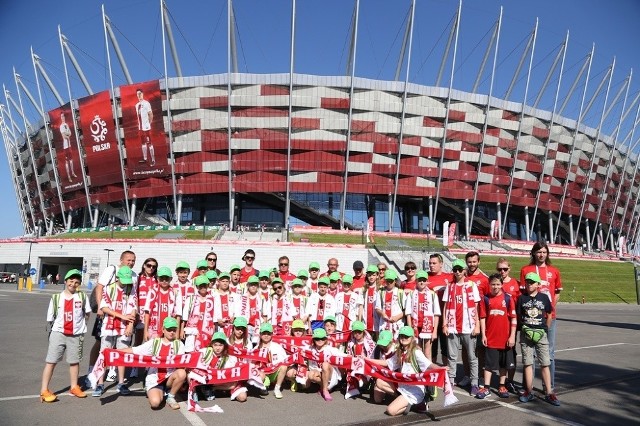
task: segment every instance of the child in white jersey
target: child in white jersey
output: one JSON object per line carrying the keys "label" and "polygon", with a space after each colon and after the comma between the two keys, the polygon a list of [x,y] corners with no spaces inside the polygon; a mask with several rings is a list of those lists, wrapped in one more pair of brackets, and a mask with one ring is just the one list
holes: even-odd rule
{"label": "child in white jersey", "polygon": [[362,319],[363,307],[363,300],[360,294],[352,291],[353,278],[351,275],[345,274],[342,278],[343,292],[338,293],[336,297],[336,322],[337,330],[345,332],[351,330],[351,325],[354,321],[358,321]]}
{"label": "child in white jersey", "polygon": [[182,316],[183,324],[182,332],[180,338],[185,340],[185,351],[190,352],[197,351],[203,348],[207,347],[215,331],[215,325],[213,320],[214,298],[209,292],[209,279],[204,275],[200,275],[194,279],[194,283],[197,288],[198,293],[187,298],[186,304],[183,308]]}
{"label": "child in white jersey", "polygon": [[69,394],[84,399],[86,395],[77,384],[79,367],[82,356],[83,341],[87,328],[86,324],[91,310],[88,298],[77,289],[81,282],[82,274],[78,269],[72,269],[65,276],[65,290],[59,294],[53,295],[49,303],[47,314],[47,321],[52,324],[45,366],[42,376],[42,383],[40,397],[41,402],[53,402],[58,399],[48,388],[56,364],[62,360],[63,354],[66,350],[66,359],[69,364],[70,384]]}
{"label": "child in white jersey", "polygon": [[[166,405],[175,410],[181,408],[175,399],[176,393],[180,390],[186,379],[186,371],[182,368],[175,369],[150,367],[145,380],[145,386],[148,400],[152,409],[159,408],[166,393]],[[122,352],[142,355],[164,357],[176,355],[180,355],[185,353],[184,346],[181,341],[177,339],[178,321],[174,318],[168,317],[163,320],[163,337],[159,337],[150,340],[141,345],[131,348],[122,349]]]}

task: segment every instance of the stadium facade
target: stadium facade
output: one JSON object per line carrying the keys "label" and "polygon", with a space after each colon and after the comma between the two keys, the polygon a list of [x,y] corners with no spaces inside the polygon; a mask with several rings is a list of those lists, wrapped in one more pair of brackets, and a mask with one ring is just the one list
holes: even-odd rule
{"label": "stadium facade", "polygon": [[[557,94],[552,112],[531,104],[495,98],[491,92],[483,94],[456,90],[454,82],[449,87],[413,84],[408,78],[384,81],[356,77],[351,63],[351,75],[333,77],[293,73],[273,74],[239,73],[233,65],[234,32],[229,33],[229,73],[172,77],[120,86],[68,102],[43,114],[39,122],[27,122],[22,104],[30,99],[37,109],[41,106],[16,74],[16,95],[5,92],[6,104],[0,108],[5,146],[25,232],[55,232],[66,229],[119,223],[140,224],[225,224],[229,226],[274,224],[287,227],[294,221],[337,228],[372,227],[378,231],[397,227],[404,232],[443,234],[445,223],[456,224],[459,236],[489,235],[495,238],[542,239],[562,243],[603,247],[638,233],[640,178],[632,128],[629,136],[619,135],[621,122],[636,115],[633,102],[627,102],[628,81],[619,125],[614,135],[603,134],[604,110],[598,127],[588,127],[579,118],[564,117]],[[403,48],[401,62],[411,58],[412,17],[407,24],[408,49]],[[609,95],[613,65],[596,91]],[[48,78],[36,56],[32,54],[37,77]],[[578,117],[590,107],[585,86]],[[590,70],[588,59],[573,86]],[[457,41],[457,19],[450,37]],[[496,44],[488,46],[486,60],[492,54]],[[355,56],[355,30],[350,53]],[[522,63],[530,61],[525,51]]]}

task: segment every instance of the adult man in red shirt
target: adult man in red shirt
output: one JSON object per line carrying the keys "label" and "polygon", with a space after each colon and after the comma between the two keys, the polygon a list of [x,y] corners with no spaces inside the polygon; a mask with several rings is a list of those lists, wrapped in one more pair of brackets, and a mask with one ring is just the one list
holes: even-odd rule
{"label": "adult man in red shirt", "polygon": [[364,287],[365,282],[366,278],[364,272],[364,265],[362,261],[356,260],[353,264],[353,272],[354,270],[352,290],[355,291]]}
{"label": "adult man in red shirt", "polygon": [[327,267],[328,267],[327,271],[321,274],[320,277],[329,276],[334,272],[338,272],[339,273],[341,278],[344,274],[343,273],[338,271],[339,263],[337,258],[331,258],[328,260]]}
{"label": "adult man in red shirt", "polygon": [[551,265],[548,245],[544,242],[536,242],[531,249],[531,255],[530,264],[523,267],[520,273],[520,282],[525,283],[524,277],[531,272],[535,272],[540,276],[541,280],[538,291],[543,294],[549,297],[553,308],[551,324],[548,329],[549,350],[551,383],[552,389],[545,391],[552,393],[555,388],[555,357],[556,335],[556,306],[563,288],[559,270]]}
{"label": "adult man in red shirt", "polygon": [[258,276],[259,273],[260,272],[253,267],[255,258],[255,252],[251,249],[247,249],[243,255],[242,259],[245,263],[244,267],[240,270],[240,283],[247,283],[250,276]]}

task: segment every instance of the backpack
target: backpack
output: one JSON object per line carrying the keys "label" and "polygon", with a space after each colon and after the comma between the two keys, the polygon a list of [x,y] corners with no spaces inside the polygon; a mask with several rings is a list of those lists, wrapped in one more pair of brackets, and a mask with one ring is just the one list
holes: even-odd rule
{"label": "backpack", "polygon": [[[158,356],[162,341],[162,338],[158,337],[154,339],[152,346],[152,353],[154,356]],[[172,342],[173,349],[173,353],[174,355],[178,354],[178,353],[180,346],[181,341],[177,339]]]}
{"label": "backpack", "polygon": [[[398,294],[398,304],[404,316],[405,307],[404,302],[404,295],[405,297],[404,291],[399,289]],[[379,296],[383,301],[384,299],[384,294],[386,290],[384,289],[383,289],[379,291]]]}
{"label": "backpack", "polygon": [[[510,304],[511,299],[511,295],[509,293],[503,292],[504,298],[505,303],[507,311],[508,312]],[[489,308],[489,304],[490,298],[486,295],[484,295],[484,301],[486,310],[488,316]]]}
{"label": "backpack", "polygon": [[[99,306],[99,302],[97,299],[97,286],[98,288],[97,284],[93,289],[90,295],[89,300],[90,306],[93,313],[97,313],[98,311]],[[115,276],[116,272],[116,268],[113,264],[109,267],[113,267],[113,272],[107,284],[110,284],[113,280]]]}

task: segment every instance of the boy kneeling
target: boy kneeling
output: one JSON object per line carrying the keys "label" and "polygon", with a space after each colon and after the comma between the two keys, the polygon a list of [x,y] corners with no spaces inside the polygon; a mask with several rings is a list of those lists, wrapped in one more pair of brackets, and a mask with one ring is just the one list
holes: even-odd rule
{"label": "boy kneeling", "polygon": [[[147,397],[152,409],[159,408],[164,398],[165,392],[168,389],[166,397],[166,403],[171,409],[176,410],[180,408],[175,398],[175,396],[185,382],[186,378],[186,371],[182,368],[176,369],[149,367],[145,382],[145,386],[147,390]],[[121,352],[130,353],[141,355],[165,357],[173,355],[185,354],[183,343],[177,339],[178,321],[172,317],[166,317],[163,322],[163,337],[158,337],[150,340],[141,345],[134,347],[120,350]]]}

